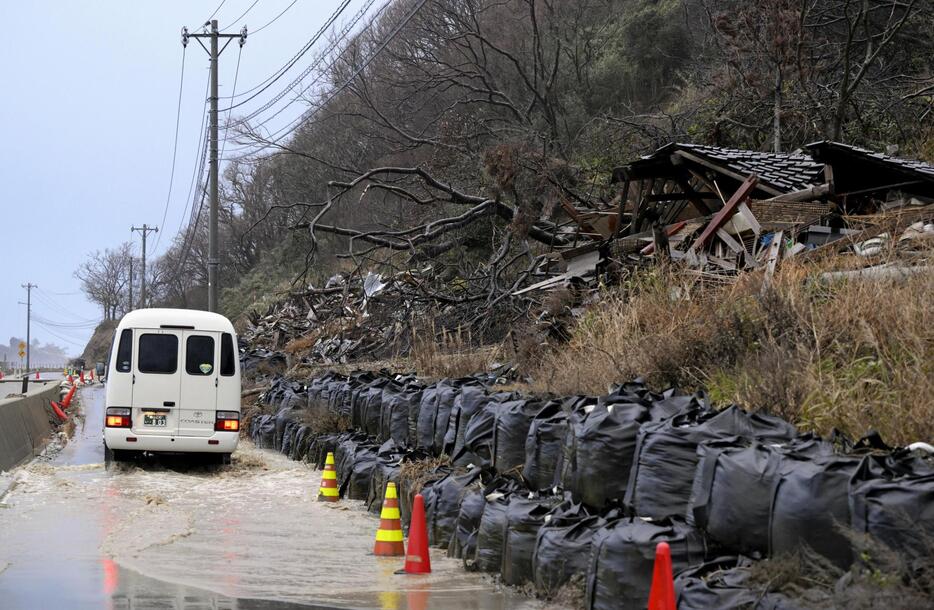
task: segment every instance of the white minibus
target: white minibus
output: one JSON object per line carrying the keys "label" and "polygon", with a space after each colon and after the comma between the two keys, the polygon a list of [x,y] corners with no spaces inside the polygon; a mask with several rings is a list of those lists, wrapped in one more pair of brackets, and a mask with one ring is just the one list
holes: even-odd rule
{"label": "white minibus", "polygon": [[238,445],[240,418],[240,375],[236,334],[230,320],[218,314],[193,310],[152,308],[132,311],[123,317],[115,332],[107,369],[104,431],[105,461],[123,461],[143,452],[162,453],[197,453],[212,454],[214,461],[229,464],[231,454]]}

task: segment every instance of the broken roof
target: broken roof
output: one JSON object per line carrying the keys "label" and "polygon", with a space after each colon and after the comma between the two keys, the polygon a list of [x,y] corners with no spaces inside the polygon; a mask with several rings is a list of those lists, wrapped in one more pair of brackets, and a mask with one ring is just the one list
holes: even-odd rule
{"label": "broken roof", "polygon": [[846,144],[830,141],[820,141],[809,144],[804,147],[815,159],[832,167],[836,193],[850,193],[854,191],[880,189],[895,190],[900,188],[921,195],[934,196],[934,166],[917,160],[895,157]]}
{"label": "broken roof", "polygon": [[802,154],[761,152],[684,143],[671,143],[660,148],[653,153],[631,163],[621,169],[632,178],[651,177],[674,173],[679,161],[678,157],[699,163],[741,181],[747,176],[753,174],[757,175],[764,190],[774,191],[778,194],[802,190],[823,182],[824,164],[816,161],[810,156]]}

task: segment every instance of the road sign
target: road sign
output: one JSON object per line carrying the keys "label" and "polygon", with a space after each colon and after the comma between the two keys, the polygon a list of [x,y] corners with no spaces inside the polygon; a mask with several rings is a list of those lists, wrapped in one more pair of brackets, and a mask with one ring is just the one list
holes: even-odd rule
{"label": "road sign", "polygon": [[19,351],[23,351],[25,350],[27,346],[25,342],[24,341],[20,341],[18,345],[18,347]]}
{"label": "road sign", "polygon": [[25,357],[25,351],[22,349],[20,349],[19,352],[18,352],[21,359]]}

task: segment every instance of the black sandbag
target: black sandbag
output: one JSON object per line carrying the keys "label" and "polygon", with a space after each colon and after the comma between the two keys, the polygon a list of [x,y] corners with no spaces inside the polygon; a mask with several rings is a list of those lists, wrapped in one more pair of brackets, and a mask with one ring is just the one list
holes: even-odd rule
{"label": "black sandbag", "polygon": [[443,450],[443,440],[447,429],[450,412],[457,394],[457,388],[458,380],[443,379],[424,391],[418,414],[417,427],[417,439],[418,447],[429,451],[435,455],[440,455]]}
{"label": "black sandbag", "polygon": [[538,532],[532,560],[533,579],[536,591],[549,595],[553,595],[576,575],[583,575],[587,572],[591,551],[591,542],[596,532],[606,525],[607,521],[603,516],[589,514],[581,504],[576,504],[562,511],[555,509]]}
{"label": "black sandbag", "polygon": [[342,433],[331,433],[315,436],[308,433],[308,446],[305,455],[305,461],[314,465],[316,469],[324,469],[327,453],[332,453],[336,451],[337,444],[342,437]]}
{"label": "black sandbag", "polygon": [[257,447],[262,448],[274,448],[275,442],[276,421],[275,416],[266,414],[254,417],[254,427],[255,433],[253,439]]}
{"label": "black sandbag", "polygon": [[668,519],[650,522],[637,518],[612,521],[594,535],[592,542],[591,557],[586,580],[586,605],[589,610],[603,610],[644,607],[647,602],[652,580],[656,547],[659,542],[668,542],[674,573],[705,560],[706,548],[702,534],[679,519]]}
{"label": "black sandbag", "polygon": [[687,515],[697,462],[697,447],[700,443],[736,437],[786,443],[797,435],[795,427],[779,418],[757,413],[749,414],[735,405],[718,412],[710,412],[703,407],[691,408],[663,421],[643,425],[638,436],[636,450],[625,498],[626,505],[634,515],[659,519],[671,516],[683,517]]}
{"label": "black sandbag", "polygon": [[706,532],[710,538],[726,551],[747,555],[768,553],[768,530],[772,490],[778,478],[783,457],[792,453],[802,456],[832,455],[833,449],[830,444],[812,436],[806,436],[783,445],[754,442],[750,443],[738,442],[734,439],[700,444],[697,449],[699,460],[692,488],[688,521]]}
{"label": "black sandbag", "polygon": [[788,455],[783,461],[781,472],[773,489],[770,512],[769,529],[769,551],[772,556],[793,553],[806,546],[829,559],[840,567],[847,568],[853,560],[850,542],[840,529],[850,526],[848,495],[850,480],[860,465],[861,458],[854,456],[821,456],[811,458]]}
{"label": "black sandbag", "polygon": [[541,490],[550,489],[558,483],[558,472],[568,430],[568,415],[559,400],[552,400],[545,404],[532,420],[526,440],[524,464],[522,474],[531,490]]}
{"label": "black sandbag", "polygon": [[[385,495],[387,482],[396,482],[398,491],[400,480],[399,476],[402,464],[407,456],[407,450],[402,446],[396,445],[390,438],[378,448],[377,455],[377,464],[373,471],[366,501],[367,509],[376,514],[380,513]],[[400,502],[400,508],[406,503]]]}
{"label": "black sandbag", "polygon": [[481,469],[474,468],[464,472],[452,472],[434,482],[430,489],[430,493],[423,492],[426,514],[426,523],[428,531],[429,545],[447,549],[453,536],[462,500],[472,483],[479,480],[481,476]]}
{"label": "black sandbag", "polygon": [[285,426],[283,430],[282,441],[280,449],[282,454],[289,455],[292,451],[295,435],[301,426],[300,421],[291,420],[286,422]]}
{"label": "black sandbag", "polygon": [[497,491],[487,494],[477,534],[476,550],[473,563],[465,562],[468,568],[486,572],[499,572],[501,569],[509,500],[506,493]]}
{"label": "black sandbag", "polygon": [[492,465],[500,474],[523,468],[525,461],[525,453],[526,441],[531,423],[535,415],[542,408],[542,402],[524,399],[518,399],[502,403],[501,408],[496,411],[496,421],[493,431],[493,446]]}
{"label": "black sandbag", "polygon": [[389,380],[382,379],[371,385],[362,402],[361,419],[360,429],[368,435],[378,438],[380,427],[383,389],[389,384]]}
{"label": "black sandbag", "polygon": [[801,608],[783,595],[763,592],[761,586],[753,586],[750,582],[750,571],[751,561],[734,557],[722,557],[706,563],[688,568],[677,574],[674,580],[677,606],[678,610],[699,610],[745,608],[752,610],[797,610]]}
{"label": "black sandbag", "polygon": [[562,487],[567,491],[569,485],[573,485],[572,481],[576,467],[577,441],[580,429],[590,412],[595,409],[599,399],[591,396],[572,396],[563,400],[563,408],[568,416],[568,427],[556,476],[559,480]]}
{"label": "black sandbag", "polygon": [[510,497],[506,513],[506,531],[503,546],[503,558],[501,571],[503,582],[508,585],[520,585],[533,580],[533,558],[538,532],[545,522],[546,516],[563,500],[561,496],[548,495],[531,497],[517,493]]}
{"label": "black sandbag", "polygon": [[288,457],[293,460],[305,460],[307,455],[309,445],[314,436],[311,432],[310,426],[304,424],[300,426],[295,434],[292,450]]}
{"label": "black sandbag", "polygon": [[650,419],[650,408],[638,403],[623,403],[607,404],[600,402],[568,432],[575,435],[574,442],[575,450],[565,470],[565,477],[562,481],[565,489],[571,492],[574,499],[600,510],[613,501],[620,501],[624,498],[636,448],[638,434],[642,424]]}
{"label": "black sandbag", "polygon": [[516,480],[502,477],[497,477],[489,482],[484,489],[485,502],[477,534],[476,551],[472,562],[469,558],[465,558],[465,568],[487,572],[500,572],[502,568],[503,554],[503,546],[505,541],[507,522],[507,512],[510,496],[522,488]]}
{"label": "black sandbag", "polygon": [[486,501],[483,491],[483,480],[478,480],[468,485],[462,497],[459,512],[456,520],[452,537],[448,547],[448,557],[462,559],[475,556],[477,535]]}
{"label": "black sandbag", "polygon": [[934,540],[934,476],[928,467],[914,468],[915,472],[899,473],[893,478],[876,476],[865,459],[851,481],[851,489],[849,497],[852,529],[856,532],[867,535],[914,559],[922,558],[928,560]]}
{"label": "black sandbag", "polygon": [[280,450],[282,446],[284,433],[287,425],[294,425],[304,406],[299,404],[297,400],[291,400],[298,395],[293,394],[285,401],[290,405],[280,408],[275,417],[275,436],[272,448]]}
{"label": "black sandbag", "polygon": [[[463,453],[469,452],[478,467],[487,467],[492,464],[493,444],[493,433],[496,421],[496,413],[502,407],[500,402],[493,400],[484,403],[480,409],[471,419],[465,430],[464,447]],[[462,456],[458,455],[456,459],[460,460]]]}
{"label": "black sandbag", "polygon": [[488,399],[485,387],[478,381],[472,381],[461,385],[453,403],[451,412],[448,419],[448,428],[444,438],[444,451],[447,455],[460,457],[459,461],[466,465],[471,462],[469,455],[463,455],[465,433],[470,420],[482,407]]}
{"label": "black sandbag", "polygon": [[393,440],[396,445],[403,446],[409,444],[409,415],[413,405],[419,404],[421,399],[421,390],[415,385],[399,385],[394,383],[386,386],[383,390],[381,411],[380,438]]}
{"label": "black sandbag", "polygon": [[417,412],[413,414],[410,411],[410,419],[409,423],[410,431],[417,447],[429,450],[433,444],[434,432],[434,415],[437,405],[439,392],[444,384],[443,380],[424,387]]}
{"label": "black sandbag", "polygon": [[358,445],[353,455],[352,471],[345,485],[340,486],[341,496],[354,500],[366,500],[370,488],[372,475],[377,465],[377,448],[371,445]]}
{"label": "black sandbag", "polygon": [[450,385],[444,386],[439,390],[435,407],[433,433],[431,451],[436,455],[440,455],[444,449],[444,438],[447,432],[451,412],[455,400],[458,394],[462,380],[450,380]]}

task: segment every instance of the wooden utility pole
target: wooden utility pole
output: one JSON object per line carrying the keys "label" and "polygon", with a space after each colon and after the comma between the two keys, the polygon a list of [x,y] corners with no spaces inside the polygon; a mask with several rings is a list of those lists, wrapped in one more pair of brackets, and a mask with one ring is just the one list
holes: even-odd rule
{"label": "wooden utility pole", "polygon": [[131,227],[131,232],[140,232],[142,235],[142,256],[141,271],[140,275],[141,279],[141,287],[140,291],[141,295],[140,300],[140,308],[145,308],[147,299],[146,286],[146,248],[147,236],[149,232],[159,232],[159,227],[150,227],[145,224],[141,227]]}
{"label": "wooden utility pole", "polygon": [[27,326],[26,349],[26,366],[27,372],[30,368],[31,333],[31,290],[39,286],[29,283],[26,284],[21,286],[27,290]]}
{"label": "wooden utility pole", "polygon": [[[244,46],[247,36],[247,27],[243,27],[239,34],[223,34],[219,32],[217,20],[212,20],[204,25],[210,27],[210,31],[191,35],[186,27],[182,29],[182,45],[187,46],[189,38],[195,38],[209,55],[211,64],[210,106],[210,195],[209,234],[208,273],[208,311],[216,312],[218,305],[218,268],[219,264],[218,247],[219,168],[218,149],[218,58],[233,38],[239,38],[240,47]],[[210,38],[210,50],[201,42],[201,38]],[[222,37],[228,40],[219,50],[219,41]]]}

